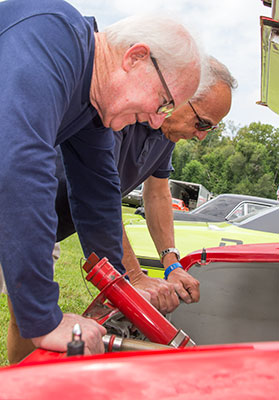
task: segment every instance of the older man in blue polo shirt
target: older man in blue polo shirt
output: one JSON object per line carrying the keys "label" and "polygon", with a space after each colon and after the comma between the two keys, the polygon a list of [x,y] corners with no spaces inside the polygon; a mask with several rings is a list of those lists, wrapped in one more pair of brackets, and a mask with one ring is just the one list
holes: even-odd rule
{"label": "older man in blue polo shirt", "polygon": [[[197,94],[196,98],[173,113],[172,117],[166,119],[160,130],[154,130],[147,124],[137,124],[129,126],[120,131],[115,133],[115,142],[114,151],[120,177],[122,195],[125,195],[145,180],[144,191],[145,209],[148,226],[159,254],[166,253],[162,258],[162,262],[166,271],[166,280],[148,277],[142,271],[124,231],[123,243],[124,255],[122,261],[132,284],[137,288],[147,291],[151,297],[151,302],[163,313],[171,312],[178,306],[179,302],[178,296],[187,303],[199,301],[199,282],[181,268],[178,263],[174,240],[172,214],[171,197],[168,185],[168,178],[172,170],[171,157],[176,142],[181,139],[190,139],[196,136],[200,141],[228,113],[231,105],[231,90],[235,85],[235,81],[225,66],[214,60],[211,63],[213,78],[209,90]],[[57,241],[62,240],[75,232],[75,227],[72,220],[67,196],[66,181],[60,148],[58,152],[56,174],[59,180],[59,185],[56,200],[56,209],[58,217]],[[20,338],[13,313],[11,308],[11,318],[9,334],[9,354],[11,362],[17,359],[26,351],[32,350],[32,344]],[[167,270],[174,263],[176,268]],[[99,246],[97,236],[96,249]],[[111,251],[107,251],[107,257]],[[153,207],[155,201],[157,206]]]}
{"label": "older man in blue polo shirt", "polygon": [[[0,3],[0,159],[0,258],[8,290],[21,335],[32,340],[36,346],[54,350],[65,350],[69,333],[76,322],[81,323],[87,353],[104,352],[101,336],[105,333],[105,329],[93,321],[71,314],[63,314],[58,304],[59,286],[53,279],[52,252],[55,241],[57,222],[55,203],[57,184],[55,176],[55,146],[60,143],[71,190],[72,213],[86,257],[95,249],[102,258],[109,246],[111,262],[122,270],[121,192],[113,155],[114,136],[110,128],[117,131],[129,124],[146,121],[154,128],[159,128],[166,116],[195,93],[200,80],[200,56],[196,44],[186,29],[177,22],[164,18],[133,17],[120,21],[102,32],[94,32],[95,18],[85,18],[73,7],[63,0],[7,0]],[[95,244],[97,235],[101,239],[97,250]],[[107,213],[102,213],[102,207],[108,209]]]}

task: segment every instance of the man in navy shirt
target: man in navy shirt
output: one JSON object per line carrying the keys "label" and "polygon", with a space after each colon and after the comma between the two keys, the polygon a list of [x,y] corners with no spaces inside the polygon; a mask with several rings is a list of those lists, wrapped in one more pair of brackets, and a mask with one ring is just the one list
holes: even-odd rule
{"label": "man in navy shirt", "polygon": [[[128,124],[146,121],[154,128],[159,128],[167,114],[196,92],[200,75],[200,58],[198,49],[189,33],[181,25],[167,19],[129,18],[108,28],[102,33],[94,33],[94,18],[84,18],[67,2],[60,0],[9,0],[0,3],[0,198],[0,260],[21,336],[32,339],[35,346],[64,351],[73,325],[77,322],[81,324],[87,353],[104,351],[101,337],[106,330],[94,322],[76,315],[62,313],[58,305],[59,287],[54,281],[51,255],[55,242],[57,223],[55,200],[57,185],[55,174],[56,145],[60,144],[70,188],[69,194],[72,212],[85,256],[95,250],[101,258],[109,252],[110,261],[120,270],[124,271],[122,263],[121,194],[113,155],[114,137],[110,129],[119,130]],[[99,247],[95,248],[96,236],[101,239]]]}
{"label": "man in navy shirt", "polygon": [[[157,130],[152,129],[148,124],[138,124],[127,126],[121,131],[115,132],[115,146],[114,150],[121,183],[121,191],[123,197],[144,181],[144,199],[147,223],[159,254],[166,249],[175,249],[173,229],[171,196],[168,184],[168,178],[173,169],[171,163],[171,156],[176,142],[181,139],[190,139],[195,137],[202,141],[206,136],[229,111],[231,104],[231,91],[236,86],[236,82],[226,67],[215,59],[211,58],[211,67],[212,81],[210,88],[198,94],[191,101],[174,112],[172,116],[165,120],[161,128]],[[124,231],[124,255],[122,260],[131,282],[135,287],[149,292],[151,296],[151,301],[161,312],[166,313],[173,311],[179,304],[177,295],[187,303],[199,301],[199,283],[182,269],[175,268],[168,274],[167,281],[148,277],[142,272]],[[76,231],[72,222],[67,197],[65,179],[58,157],[57,176],[59,180],[59,187],[56,202],[56,208],[59,220],[57,235],[57,240],[61,241]],[[170,251],[161,260],[166,271],[172,264],[179,264],[175,252]],[[175,285],[176,292],[168,285],[169,281]],[[200,125],[195,111],[204,124]]]}
{"label": "man in navy shirt", "polygon": [[[178,304],[178,298],[173,294],[170,299],[164,282],[174,284],[176,292],[183,301],[187,303],[199,301],[199,283],[189,274],[184,271],[180,266],[175,247],[172,205],[172,200],[168,182],[168,177],[172,171],[171,156],[175,143],[182,139],[186,140],[195,137],[199,140],[203,140],[209,131],[213,129],[229,111],[231,106],[231,91],[238,85],[225,66],[219,63],[215,65],[216,79],[208,91],[202,93],[173,113],[172,117],[165,120],[157,136],[157,142],[152,133],[141,148],[142,150],[134,160],[128,161],[131,154],[125,145],[125,136],[117,135],[122,145],[118,166],[120,171],[122,194],[125,193],[125,179],[124,171],[126,162],[128,166],[126,171],[135,171],[138,165],[139,176],[134,175],[135,186],[130,187],[126,178],[126,184],[130,191],[139,184],[141,176],[144,183],[143,194],[146,220],[150,233],[159,255],[165,271],[166,281],[148,277],[140,270],[139,264],[124,231],[123,244],[124,255],[122,261],[128,273],[131,283],[137,288],[147,290],[151,295],[151,303],[164,313],[172,311]],[[132,143],[136,141],[136,135],[130,135],[130,149],[133,148]],[[174,264],[175,268],[168,273],[168,268]],[[157,163],[161,154],[161,164]],[[149,151],[144,154],[149,145]],[[199,114],[200,121],[195,113]],[[146,164],[146,169],[141,167]],[[166,248],[171,250],[165,252]],[[124,131],[128,130],[127,126]]]}
{"label": "man in navy shirt", "polygon": [[[136,124],[125,127],[122,131],[115,132],[115,144],[114,151],[121,182],[121,191],[123,197],[144,181],[144,201],[147,224],[154,242],[159,254],[168,249],[175,249],[173,226],[171,196],[168,184],[168,179],[172,170],[171,157],[176,142],[181,139],[190,139],[195,137],[202,141],[209,131],[213,129],[230,110],[232,89],[236,87],[236,82],[226,67],[211,56],[209,60],[211,83],[209,88],[200,89],[191,102],[179,108],[171,117],[166,119],[160,129],[154,130],[147,124]],[[151,302],[164,314],[173,311],[179,304],[178,296],[188,303],[199,301],[199,284],[197,280],[180,268],[175,251],[169,251],[160,259],[166,271],[172,263],[178,266],[168,274],[166,281],[147,277],[142,271],[127,238],[124,230],[123,244],[124,254],[122,261],[132,283],[135,287],[149,292],[151,296]],[[58,157],[57,174],[59,181],[59,187],[56,202],[56,208],[59,220],[57,236],[59,242],[76,231],[72,222],[67,197],[65,179],[62,166],[59,166],[60,157]],[[173,287],[167,283],[174,283],[176,292]]]}
{"label": "man in navy shirt", "polygon": [[[157,130],[152,129],[148,124],[136,124],[125,127],[122,131],[115,132],[115,142],[114,151],[121,182],[121,191],[123,197],[132,190],[140,183],[145,181],[144,197],[147,221],[159,254],[161,249],[174,248],[171,196],[168,185],[168,177],[173,169],[171,163],[171,156],[176,142],[181,139],[189,139],[196,137],[200,140],[204,139],[209,131],[228,113],[231,105],[231,90],[236,84],[226,67],[214,60],[214,64],[211,60],[213,78],[209,89],[199,94],[187,104],[181,107],[169,118],[165,120],[161,128]],[[152,278],[147,276],[143,273],[124,231],[123,244],[124,249],[123,264],[134,287],[148,292],[151,298],[151,303],[163,313],[172,312],[179,304],[177,293],[187,303],[199,301],[199,282],[181,268],[175,268],[168,275],[167,280]],[[56,162],[56,175],[59,181],[56,202],[56,210],[58,217],[57,241],[61,241],[76,231],[73,223],[69,206],[63,162],[60,148],[57,147],[58,155]],[[8,354],[10,361],[14,361],[29,353],[34,348],[30,342],[20,338],[12,309],[9,326],[8,345]],[[161,260],[166,271],[173,263],[178,264],[175,253],[170,252]],[[207,125],[201,127],[192,107]],[[154,200],[157,206],[153,208]]]}

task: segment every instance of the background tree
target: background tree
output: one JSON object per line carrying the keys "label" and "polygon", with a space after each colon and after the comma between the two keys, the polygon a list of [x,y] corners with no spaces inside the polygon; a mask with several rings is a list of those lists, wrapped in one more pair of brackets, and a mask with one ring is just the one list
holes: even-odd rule
{"label": "background tree", "polygon": [[279,183],[279,130],[270,125],[258,123],[252,123],[248,126],[240,127],[236,127],[230,120],[228,125],[221,123],[217,130],[208,134],[205,140],[201,142],[196,139],[185,141],[179,141],[176,145],[173,155],[173,164],[175,171],[170,177],[174,179],[188,181],[202,184],[215,195],[223,193],[235,193],[253,195],[263,197],[276,198],[276,190]]}

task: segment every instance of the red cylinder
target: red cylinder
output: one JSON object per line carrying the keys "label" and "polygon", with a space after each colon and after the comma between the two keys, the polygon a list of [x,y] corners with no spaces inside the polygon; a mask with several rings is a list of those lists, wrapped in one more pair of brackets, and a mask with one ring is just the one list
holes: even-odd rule
{"label": "red cylinder", "polygon": [[150,341],[167,345],[171,343],[179,331],[154,307],[142,296],[138,293],[136,289],[109,263],[107,258],[103,258],[94,265],[97,260],[95,255],[91,255],[83,267],[88,273],[86,279],[99,289],[109,301],[113,303]]}

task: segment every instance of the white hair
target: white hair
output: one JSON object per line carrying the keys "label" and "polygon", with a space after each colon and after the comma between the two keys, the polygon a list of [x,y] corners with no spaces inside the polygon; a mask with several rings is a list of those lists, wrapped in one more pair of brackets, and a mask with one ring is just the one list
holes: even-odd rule
{"label": "white hair", "polygon": [[201,59],[202,64],[200,81],[199,86],[195,94],[192,98],[192,100],[200,100],[217,82],[221,82],[227,85],[231,89],[235,89],[237,86],[237,82],[235,78],[231,74],[228,68],[222,63],[212,56],[204,56],[202,60]]}
{"label": "white hair", "polygon": [[191,62],[199,62],[200,54],[200,49],[190,33],[183,25],[170,18],[162,16],[138,15],[140,16],[132,16],[121,20],[111,25],[104,30],[108,43],[113,46],[126,50],[132,45],[138,43],[143,43],[149,46],[152,56],[158,60],[159,65],[161,70],[168,69],[171,71],[185,68],[186,65]]}

